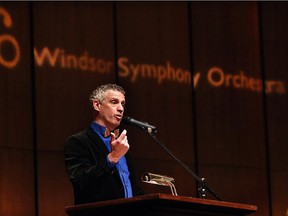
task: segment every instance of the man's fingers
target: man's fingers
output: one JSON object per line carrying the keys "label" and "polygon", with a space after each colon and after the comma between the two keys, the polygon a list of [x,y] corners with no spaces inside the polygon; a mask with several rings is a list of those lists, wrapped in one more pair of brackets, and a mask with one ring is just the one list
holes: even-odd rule
{"label": "man's fingers", "polygon": [[119,141],[123,141],[126,136],[127,132],[125,129],[124,129],[118,138]]}
{"label": "man's fingers", "polygon": [[115,134],[112,132],[111,133],[111,142],[113,142],[116,138]]}
{"label": "man's fingers", "polygon": [[128,140],[127,135],[124,140],[125,144],[128,144]]}
{"label": "man's fingers", "polygon": [[127,132],[125,129],[124,129],[121,134],[120,136],[126,136]]}

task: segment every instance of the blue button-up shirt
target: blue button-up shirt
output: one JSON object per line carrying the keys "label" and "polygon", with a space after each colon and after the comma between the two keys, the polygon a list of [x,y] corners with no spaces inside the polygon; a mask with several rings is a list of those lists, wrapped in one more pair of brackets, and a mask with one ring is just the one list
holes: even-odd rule
{"label": "blue button-up shirt", "polygon": [[[125,156],[121,157],[119,161],[115,164],[112,164],[108,159],[108,155],[107,157],[107,162],[108,162],[110,167],[112,167],[116,166],[117,169],[119,173],[122,183],[124,187],[125,194],[125,198],[128,198],[133,197],[132,188],[130,180],[130,174]],[[92,122],[91,125],[92,129],[98,134],[105,144],[110,153],[111,151],[111,147],[110,143],[111,139],[111,136],[107,137],[104,137],[104,135],[106,128],[100,125],[95,122]]]}

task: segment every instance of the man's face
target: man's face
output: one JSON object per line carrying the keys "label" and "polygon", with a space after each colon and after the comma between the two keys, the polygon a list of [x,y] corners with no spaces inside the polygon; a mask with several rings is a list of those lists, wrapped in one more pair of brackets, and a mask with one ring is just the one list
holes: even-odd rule
{"label": "man's face", "polygon": [[101,125],[106,127],[111,130],[113,130],[117,127],[118,127],[122,119],[124,111],[125,101],[125,97],[121,92],[112,90],[108,90],[107,92],[106,90],[106,95],[105,99],[101,102],[95,100],[93,103],[94,109],[98,111],[99,113],[96,118],[96,122]]}

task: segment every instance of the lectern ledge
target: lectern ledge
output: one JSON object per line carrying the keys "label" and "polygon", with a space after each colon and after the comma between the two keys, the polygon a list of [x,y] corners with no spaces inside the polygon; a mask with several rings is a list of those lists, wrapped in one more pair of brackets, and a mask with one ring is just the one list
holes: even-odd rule
{"label": "lectern ledge", "polygon": [[117,199],[113,200],[98,202],[84,204],[71,206],[67,206],[65,209],[67,214],[70,216],[119,216],[123,215],[148,216],[194,216],[243,216],[257,212],[257,206],[252,205],[236,203],[214,200],[204,199],[182,196],[175,196],[168,194],[156,193],[158,194],[151,194],[130,198]]}

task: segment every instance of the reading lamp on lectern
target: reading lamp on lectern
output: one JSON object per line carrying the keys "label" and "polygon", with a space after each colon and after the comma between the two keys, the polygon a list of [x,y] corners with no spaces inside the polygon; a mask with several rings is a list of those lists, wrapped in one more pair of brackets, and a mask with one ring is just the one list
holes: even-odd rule
{"label": "reading lamp on lectern", "polygon": [[147,172],[143,174],[141,178],[142,182],[153,184],[164,186],[169,186],[171,190],[172,195],[178,196],[177,193],[175,185],[171,182],[174,182],[174,178],[172,177]]}

